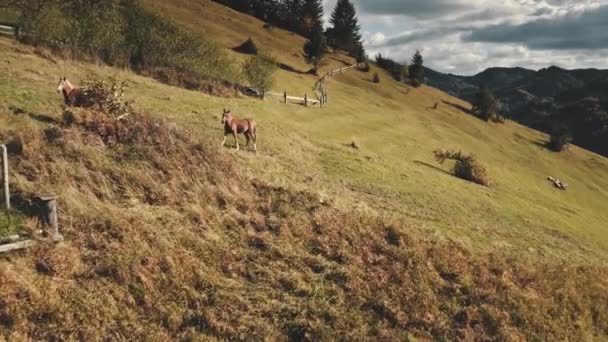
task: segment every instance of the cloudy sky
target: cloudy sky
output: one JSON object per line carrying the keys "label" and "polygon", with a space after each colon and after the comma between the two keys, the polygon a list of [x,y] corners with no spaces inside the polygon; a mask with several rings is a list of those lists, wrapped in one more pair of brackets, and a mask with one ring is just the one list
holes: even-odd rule
{"label": "cloudy sky", "polygon": [[[417,49],[424,55],[426,65],[439,71],[470,75],[494,66],[512,67],[519,66],[536,69],[554,65],[566,68],[582,68],[591,67],[608,69],[608,0],[365,0],[353,0],[357,9],[368,53],[372,56],[379,52],[399,61],[409,59]],[[326,17],[333,11],[336,0],[324,0]]]}

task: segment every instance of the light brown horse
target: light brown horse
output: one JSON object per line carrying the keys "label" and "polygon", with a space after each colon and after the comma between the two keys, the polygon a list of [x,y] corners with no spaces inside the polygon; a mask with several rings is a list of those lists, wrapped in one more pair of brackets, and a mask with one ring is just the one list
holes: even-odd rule
{"label": "light brown horse", "polygon": [[256,143],[257,140],[256,125],[255,121],[251,119],[245,119],[239,120],[234,117],[229,110],[224,109],[221,122],[224,126],[224,138],[222,142],[221,147],[225,146],[226,139],[229,134],[232,134],[234,137],[237,152],[240,149],[237,137],[238,134],[244,134],[247,140],[247,146],[249,146],[250,141],[253,140],[254,151],[257,152],[257,148]]}
{"label": "light brown horse", "polygon": [[64,100],[65,105],[78,107],[83,105],[83,98],[81,90],[73,85],[66,77],[62,77],[59,82],[57,92],[63,94]]}

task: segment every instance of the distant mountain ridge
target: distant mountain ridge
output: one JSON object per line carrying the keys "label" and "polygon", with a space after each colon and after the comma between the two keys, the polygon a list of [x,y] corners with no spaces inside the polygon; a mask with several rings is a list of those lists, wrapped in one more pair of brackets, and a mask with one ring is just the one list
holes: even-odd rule
{"label": "distant mountain ridge", "polygon": [[581,69],[569,70],[553,66],[536,71],[519,67],[511,68],[491,68],[472,76],[463,76],[439,72],[429,69],[425,70],[427,84],[467,101],[472,101],[478,91],[480,85],[486,85],[493,92],[500,102],[499,108],[502,115],[530,127],[548,132],[557,124],[566,125],[570,130],[575,142],[579,145],[608,156],[608,70],[592,69]]}

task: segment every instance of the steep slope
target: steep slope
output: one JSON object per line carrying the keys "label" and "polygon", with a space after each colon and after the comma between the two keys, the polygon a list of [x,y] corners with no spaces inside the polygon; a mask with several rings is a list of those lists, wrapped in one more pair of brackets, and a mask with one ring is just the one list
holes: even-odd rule
{"label": "steep slope", "polygon": [[[548,138],[542,134],[508,121],[505,125],[488,124],[469,116],[460,109],[469,105],[433,88],[410,89],[374,68],[370,74],[353,70],[329,81],[330,103],[323,110],[282,103],[278,99],[220,98],[171,87],[126,71],[64,60],[0,38],[0,125],[5,139],[18,137],[26,148],[11,158],[16,187],[26,193],[52,191],[61,195],[61,226],[68,241],[58,247],[43,246],[0,262],[0,330],[7,339],[151,339],[250,338],[329,340],[367,337],[370,339],[592,339],[608,335],[608,160],[576,147],[560,156],[539,147]],[[128,80],[135,106],[153,118],[134,116],[116,131],[135,127],[145,133],[115,145],[108,144],[107,129],[92,128],[116,127],[92,113],[77,113],[80,121],[69,127],[59,124],[61,99],[54,92],[58,72],[78,81],[87,74]],[[269,35],[262,47],[274,51],[281,62],[301,71],[306,67],[295,55],[303,39],[280,30],[265,31],[263,23],[205,0],[184,3],[163,2],[161,11],[197,31],[205,32],[230,49],[250,36],[260,40]],[[432,160],[435,147],[461,149],[476,153],[497,185],[485,188],[455,178]],[[259,123],[259,154],[219,149],[221,108],[229,107],[240,116],[253,116]],[[288,70],[279,70],[275,90],[309,95],[316,77]],[[545,180],[551,174],[570,183],[570,191],[561,193]],[[351,60],[341,55],[332,55],[327,69]],[[369,81],[376,70],[382,74],[380,85]],[[218,26],[219,18],[230,18],[234,25]],[[14,115],[10,105],[28,114]],[[154,118],[166,119],[187,132]],[[194,12],[185,12],[177,5],[186,5]],[[359,149],[348,146],[356,139]]]}

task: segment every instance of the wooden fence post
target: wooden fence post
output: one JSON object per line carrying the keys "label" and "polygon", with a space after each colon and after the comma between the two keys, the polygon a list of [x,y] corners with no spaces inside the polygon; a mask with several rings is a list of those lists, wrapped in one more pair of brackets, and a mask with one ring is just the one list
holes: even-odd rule
{"label": "wooden fence post", "polygon": [[42,219],[44,223],[48,229],[47,233],[49,234],[53,241],[58,242],[64,240],[63,236],[59,232],[57,212],[57,196],[51,195],[47,195],[38,197],[41,207],[41,213]]}
{"label": "wooden fence post", "polygon": [[287,93],[288,92],[284,91],[284,102],[286,105],[287,101]]}
{"label": "wooden fence post", "polygon": [[307,94],[305,94],[304,99],[304,103],[305,107],[309,107],[308,106]]}
{"label": "wooden fence post", "polygon": [[10,196],[9,180],[8,165],[8,156],[7,149],[6,145],[1,145],[2,151],[3,176],[4,193],[5,205],[6,209],[9,210],[11,209]]}

